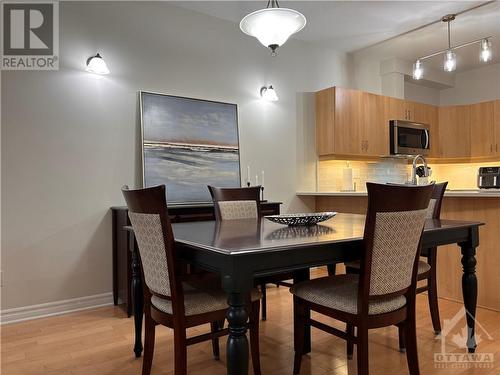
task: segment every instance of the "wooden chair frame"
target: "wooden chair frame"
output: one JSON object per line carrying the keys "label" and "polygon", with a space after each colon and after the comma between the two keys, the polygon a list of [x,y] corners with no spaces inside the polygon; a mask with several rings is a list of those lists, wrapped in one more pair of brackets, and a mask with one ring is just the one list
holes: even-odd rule
{"label": "wooden chair frame", "polygon": [[[368,195],[368,209],[365,226],[364,239],[364,255],[361,260],[361,269],[357,299],[357,314],[352,314],[342,311],[333,309],[304,300],[294,295],[294,330],[295,348],[294,375],[299,373],[303,354],[305,327],[309,325],[344,339],[347,341],[347,358],[352,358],[354,344],[357,344],[357,354],[358,374],[365,375],[369,374],[368,347],[368,330],[393,325],[398,325],[404,330],[407,352],[406,351],[408,365],[411,375],[419,374],[416,333],[415,310],[417,275],[420,247],[420,241],[416,249],[410,287],[395,292],[383,295],[370,296],[370,281],[376,217],[377,212],[389,212],[418,210],[427,208],[431,197],[433,186],[417,187],[396,186],[367,183]],[[369,315],[369,301],[391,297],[405,296],[407,303],[400,309],[384,314]],[[332,318],[345,322],[347,327],[345,332],[308,317],[310,309]]]}
{"label": "wooden chair frame", "polygon": [[[427,291],[428,293],[428,300],[432,323],[436,335],[441,332],[439,309],[438,302],[437,277],[437,247],[425,249],[421,249],[421,256],[426,258],[430,268],[427,272],[423,273],[417,275],[417,281],[421,281],[426,280],[426,284],[416,289],[417,294]],[[435,184],[431,199],[435,199],[436,203],[434,207],[434,211],[432,217],[434,219],[439,219],[440,217],[442,202],[443,198],[448,182]],[[405,347],[404,332],[402,328],[399,328],[399,345],[400,351],[405,352]],[[359,269],[351,267],[346,267],[346,273],[353,274],[359,273]]]}
{"label": "wooden chair frame", "polygon": [[[130,212],[135,213],[152,214],[159,215],[161,223],[167,263],[169,274],[169,279],[171,296],[164,296],[150,290],[146,284],[141,260],[142,280],[144,292],[145,334],[142,375],[149,375],[151,371],[155,340],[155,326],[161,324],[174,330],[174,374],[179,375],[187,375],[187,346],[208,340],[212,340],[214,358],[219,359],[219,343],[218,338],[228,334],[228,329],[222,328],[228,309],[219,310],[201,314],[186,316],[184,302],[184,292],[182,282],[187,278],[178,271],[179,260],[176,253],[174,237],[167,208],[165,185],[143,189],[130,190],[126,186],[122,190]],[[249,303],[249,321],[248,326],[250,334],[252,359],[255,375],[260,375],[259,338],[259,316],[260,300]],[[152,305],[151,300],[152,295],[171,301],[172,309],[172,314],[165,313]],[[186,332],[187,328],[210,323],[211,332],[188,338]]]}
{"label": "wooden chair frame", "polygon": [[[258,218],[262,216],[260,204],[260,198],[261,186],[257,186],[237,188],[224,188],[211,186],[207,186],[213,200],[216,220],[222,220],[222,217],[219,204],[220,201],[227,201],[250,200],[256,201]],[[287,273],[256,278],[256,283],[260,288],[262,295],[262,320],[267,320],[267,301],[266,284],[274,284],[278,285],[291,286],[292,284],[284,282],[284,280],[288,280],[293,278],[293,273]]]}

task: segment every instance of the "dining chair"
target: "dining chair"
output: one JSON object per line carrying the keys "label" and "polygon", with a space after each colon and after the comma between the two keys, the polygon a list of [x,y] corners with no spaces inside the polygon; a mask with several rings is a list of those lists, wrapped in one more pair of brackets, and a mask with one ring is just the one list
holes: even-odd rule
{"label": "dining chair", "polygon": [[[418,272],[417,281],[426,281],[425,285],[416,288],[417,294],[428,291],[428,300],[432,323],[436,335],[440,334],[441,330],[438,301],[437,278],[437,247],[431,248],[422,248],[421,255],[425,260],[419,260],[418,267]],[[426,219],[440,219],[441,208],[444,195],[448,182],[434,184],[432,195],[426,214]],[[359,273],[360,265],[359,261],[346,263],[346,273]],[[399,328],[399,348],[403,353],[405,349],[404,333],[402,328]]]}
{"label": "dining chair", "polygon": [[[220,221],[240,219],[254,219],[258,220],[261,216],[260,198],[261,186],[257,186],[237,188],[227,188],[208,186],[209,191],[212,197],[214,204],[216,220]],[[272,284],[291,286],[291,284],[285,283],[284,280],[288,280],[293,278],[293,273],[288,272],[264,277],[260,277],[256,279],[256,285],[259,285],[262,296],[262,320],[267,320],[267,301],[266,284]]]}
{"label": "dining chair", "polygon": [[[417,274],[421,239],[433,186],[394,186],[382,184],[367,183],[368,197],[368,206],[365,224],[363,243],[364,250],[360,265],[361,273],[322,277],[296,284],[289,290],[293,294],[294,306],[294,330],[295,348],[294,375],[299,373],[303,354],[305,327],[311,326],[347,340],[347,357],[352,359],[353,345],[357,344],[357,366],[358,374],[365,375],[369,373],[368,345],[368,329],[397,325],[404,329],[405,334],[407,362],[411,375],[419,374],[416,332],[415,309]],[[308,317],[311,310],[346,323],[348,327],[343,331]]]}
{"label": "dining chair", "polygon": [[[220,287],[220,278],[207,275],[184,275],[179,269],[179,258],[176,251],[173,233],[167,209],[165,185],[134,190],[124,187],[122,191],[129,210],[129,216],[138,245],[144,293],[145,330],[144,353],[142,375],[149,375],[151,371],[155,340],[155,327],[159,324],[172,328],[174,332],[174,375],[187,375],[187,346],[211,339],[214,358],[219,359],[219,343],[218,338],[228,334],[228,329],[222,328],[228,308],[226,295]],[[260,293],[254,290],[249,298],[249,325],[251,349],[254,374],[260,375],[259,342],[259,321]],[[187,328],[210,323],[211,332],[187,338]]]}

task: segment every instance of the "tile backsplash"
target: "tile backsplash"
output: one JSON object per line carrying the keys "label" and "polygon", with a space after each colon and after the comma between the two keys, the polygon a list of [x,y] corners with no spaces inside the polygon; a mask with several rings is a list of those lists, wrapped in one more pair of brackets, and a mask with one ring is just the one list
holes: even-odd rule
{"label": "tile backsplash", "polygon": [[[411,164],[405,159],[388,159],[376,161],[319,160],[318,162],[317,179],[317,191],[341,191],[343,187],[343,171],[349,162],[349,166],[353,171],[353,182],[356,187],[356,191],[366,191],[366,182],[388,183],[403,183],[411,178]],[[438,182],[449,181],[448,189],[477,189],[477,176],[478,168],[482,166],[500,166],[500,160],[497,162],[438,164],[428,164],[431,168],[432,172],[430,179]]]}

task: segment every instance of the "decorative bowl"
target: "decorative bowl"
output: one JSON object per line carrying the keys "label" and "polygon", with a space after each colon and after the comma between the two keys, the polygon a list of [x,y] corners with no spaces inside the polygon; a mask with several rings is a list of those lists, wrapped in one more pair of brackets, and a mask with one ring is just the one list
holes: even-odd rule
{"label": "decorative bowl", "polygon": [[273,222],[285,225],[292,226],[301,226],[314,225],[318,223],[329,219],[335,216],[338,212],[321,212],[317,213],[303,213],[291,214],[269,215],[264,217]]}

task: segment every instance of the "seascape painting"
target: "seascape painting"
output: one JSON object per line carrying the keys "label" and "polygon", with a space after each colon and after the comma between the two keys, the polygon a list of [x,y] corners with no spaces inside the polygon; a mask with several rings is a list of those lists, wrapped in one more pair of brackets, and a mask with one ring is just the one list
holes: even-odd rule
{"label": "seascape painting", "polygon": [[143,187],[165,184],[167,188],[167,202],[174,203],[207,202],[212,201],[206,185],[226,187],[240,187],[240,171],[237,114],[237,105],[144,92],[140,92],[141,109],[143,158]]}

